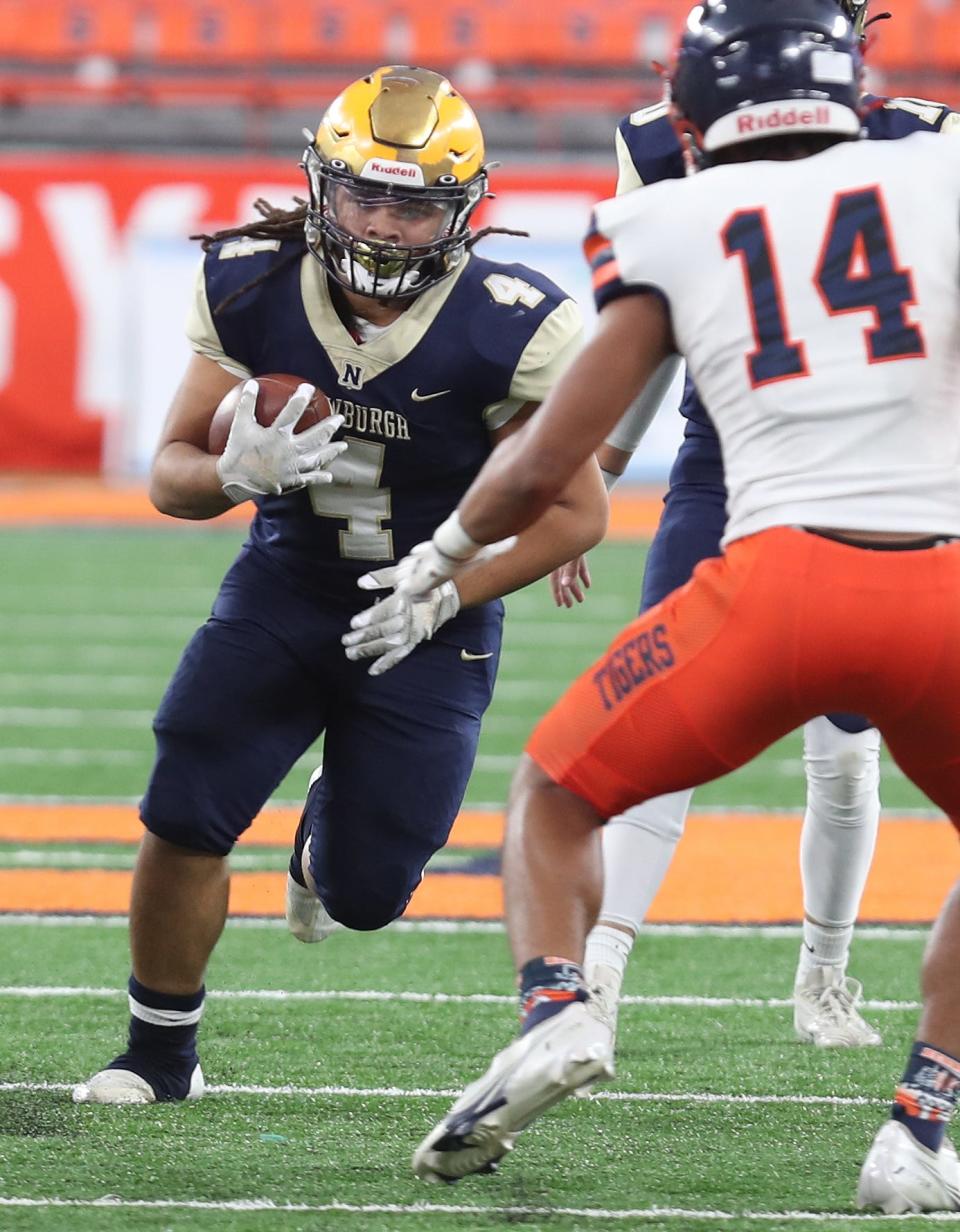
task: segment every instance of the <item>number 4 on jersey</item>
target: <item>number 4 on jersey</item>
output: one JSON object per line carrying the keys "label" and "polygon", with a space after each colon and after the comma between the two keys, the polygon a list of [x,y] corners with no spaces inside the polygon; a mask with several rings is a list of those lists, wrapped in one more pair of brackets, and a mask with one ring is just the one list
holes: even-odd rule
{"label": "number 4 on jersey", "polygon": [[[875,324],[864,331],[868,362],[873,363],[925,355],[922,331],[907,319],[906,311],[915,301],[911,271],[899,267],[882,197],[877,186],[837,194],[813,281],[830,315],[871,311]],[[778,268],[766,217],[760,209],[736,212],[720,231],[727,256],[740,255],[751,311],[756,349],[746,357],[752,387],[808,374],[803,342],[790,338]]]}

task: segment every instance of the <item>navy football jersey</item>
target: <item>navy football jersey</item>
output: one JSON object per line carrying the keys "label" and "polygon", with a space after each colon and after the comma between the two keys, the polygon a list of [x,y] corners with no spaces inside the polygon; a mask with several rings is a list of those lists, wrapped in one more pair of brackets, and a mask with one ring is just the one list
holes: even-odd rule
{"label": "navy football jersey", "polygon": [[[370,601],[355,585],[359,575],[393,564],[426,538],[454,509],[491,451],[491,431],[505,424],[523,403],[541,401],[577,349],[582,327],[578,305],[546,277],[522,265],[495,263],[471,253],[451,276],[421,294],[391,326],[368,328],[363,342],[338,313],[325,272],[310,253],[297,260],[299,241],[221,240],[204,257],[188,331],[193,348],[241,376],[283,372],[301,376],[321,389],[346,422],[338,435],[349,447],[330,467],[333,483],[259,500],[248,541],[288,573],[331,598],[359,608]],[[277,272],[224,307],[223,301],[272,268]]]}
{"label": "navy football jersey", "polygon": [[[684,156],[664,102],[658,102],[629,115],[619,122],[615,139],[619,172],[617,186],[617,195],[664,179],[681,178],[686,174]],[[685,418],[684,435],[690,445],[682,450],[671,472],[670,484],[722,485],[722,461],[719,442],[706,410],[688,377],[679,411]],[[903,138],[918,131],[950,132],[960,129],[960,115],[941,104],[913,98],[882,98],[866,93],[864,125],[869,139],[887,140]]]}

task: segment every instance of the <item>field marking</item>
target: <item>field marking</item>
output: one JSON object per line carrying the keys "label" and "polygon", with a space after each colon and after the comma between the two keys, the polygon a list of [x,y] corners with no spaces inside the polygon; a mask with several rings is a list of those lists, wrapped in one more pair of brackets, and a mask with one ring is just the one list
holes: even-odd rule
{"label": "field marking", "polygon": [[[44,848],[18,848],[14,850],[0,850],[0,870],[12,870],[26,868],[51,870],[81,868],[127,871],[134,868],[137,857],[136,847],[132,844],[127,852],[106,852],[66,848],[58,845]],[[289,841],[281,852],[268,846],[261,850],[247,848],[233,851],[230,857],[230,868],[240,871],[284,871],[289,864]],[[457,847],[447,847],[434,858],[433,868],[452,867],[472,859],[469,852],[458,852]]]}
{"label": "field marking", "polygon": [[[608,1102],[723,1105],[811,1105],[835,1107],[890,1107],[890,1097],[804,1095],[798,1094],[752,1094],[685,1092],[642,1092],[597,1090],[591,1092],[583,1098]],[[291,1084],[207,1084],[204,1091],[209,1095],[315,1098],[453,1099],[461,1095],[461,1089],[452,1088],[353,1087],[337,1085],[327,1085],[314,1087]],[[0,1082],[0,1092],[43,1092],[54,1093],[72,1091],[77,1083],[17,1082]]]}
{"label": "field marking", "polygon": [[[133,612],[126,614],[111,612],[26,612],[8,613],[0,612],[0,635],[12,639],[21,635],[37,642],[45,637],[61,635],[80,642],[85,637],[99,638],[105,635],[117,638],[158,641],[162,639],[188,637],[207,619],[206,613],[157,614],[153,612]],[[579,648],[592,639],[608,639],[616,630],[609,620],[584,618],[573,624],[551,624],[550,645],[552,649]],[[544,616],[526,617],[519,613],[511,616],[509,632],[505,639],[505,648],[543,645]]]}
{"label": "field marking", "polygon": [[141,751],[131,750],[64,748],[51,749],[34,746],[0,747],[0,764],[75,767],[94,765],[123,765],[145,763],[154,757],[153,750],[145,748]]}
{"label": "field marking", "polygon": [[12,726],[48,728],[53,727],[100,726],[125,728],[136,725],[150,726],[156,710],[90,707],[28,706],[0,706],[0,723]]}
{"label": "field marking", "polygon": [[[187,526],[158,512],[149,501],[145,485],[113,485],[99,478],[70,478],[9,485],[0,491],[0,524],[19,531],[23,536],[52,527],[66,527],[73,531],[92,529],[130,527],[156,534],[158,538],[181,536],[185,544],[193,534],[218,535],[227,532],[239,537],[249,522],[249,511],[239,505],[218,516],[216,523]],[[608,539],[631,541],[649,539],[657,528],[662,508],[663,486],[658,484],[628,484],[618,488],[611,498]]]}
{"label": "field marking", "polygon": [[[24,746],[0,748],[0,764],[31,765],[82,766],[90,765],[151,764],[155,755],[152,743],[148,745],[149,733],[149,722],[153,715],[151,711],[142,725],[144,745],[142,750],[62,748],[52,749],[35,746]],[[475,770],[499,772],[513,770],[520,757],[520,751],[508,755],[478,754],[474,763]],[[319,754],[307,752],[291,766],[291,771],[315,768],[319,760]],[[24,726],[41,727],[51,725],[32,721]]]}
{"label": "field marking", "polygon": [[[767,817],[761,824],[756,814],[730,813],[722,817],[694,816],[687,821],[685,841],[681,843],[649,914],[652,921],[667,923],[786,923],[801,919],[803,908],[797,854],[802,821],[796,816]],[[925,925],[934,919],[956,876],[956,833],[944,818],[901,821],[890,815],[880,825],[877,849],[861,907],[863,921]],[[0,900],[8,910],[28,912],[45,910],[55,913],[123,913],[129,905],[131,873],[123,870],[18,868],[15,872],[0,870]],[[500,920],[504,913],[502,881],[492,868],[474,875],[437,870],[425,878],[412,898],[407,917]],[[242,915],[282,915],[282,887],[271,872],[237,871],[232,881],[231,910]],[[45,834],[43,811],[22,806],[20,819],[15,805],[0,811],[0,834],[34,848],[40,837],[54,838],[53,823]],[[496,847],[503,818],[498,815],[484,831],[474,836],[471,846]],[[480,755],[478,769],[515,764],[515,756]],[[131,811],[123,815],[131,842],[141,836]],[[52,810],[58,827],[74,824],[66,810]],[[93,832],[56,835],[64,841],[92,840]],[[308,770],[316,766],[316,751],[297,763]],[[266,837],[266,821],[253,829],[262,842]],[[913,875],[905,881],[901,870],[910,866]]]}
{"label": "field marking", "polygon": [[43,673],[8,673],[0,673],[0,690],[33,692],[78,693],[84,695],[97,692],[101,694],[155,693],[159,696],[168,681],[168,675],[164,673],[106,676],[102,673]]}
{"label": "field marking", "polygon": [[[707,937],[733,939],[744,937],[753,937],[767,940],[796,939],[802,936],[802,926],[798,924],[761,925],[661,924],[642,924],[638,935],[642,937]],[[55,927],[127,927],[128,915],[119,913],[92,914],[87,912],[65,913],[8,912],[0,909],[0,925]],[[390,930],[443,934],[478,933],[501,934],[505,932],[504,923],[495,921],[425,919],[421,920],[398,920],[387,926]],[[856,940],[873,941],[925,941],[929,935],[929,927],[866,925],[856,929]],[[286,921],[275,916],[238,915],[228,917],[227,929],[286,930]]]}
{"label": "field marking", "polygon": [[[10,804],[30,806],[64,805],[69,806],[114,805],[126,805],[139,802],[140,796],[80,795],[65,793],[38,794],[34,793],[0,792],[0,806]],[[780,806],[745,803],[736,805],[694,805],[689,812],[689,818],[704,817],[722,820],[734,815],[763,822],[768,819],[802,820],[802,812],[795,806]],[[884,810],[883,821],[924,821],[945,819],[942,811],[929,807],[911,807]],[[505,806],[502,801],[475,802],[465,806],[465,811],[505,812]],[[302,797],[292,798],[272,797],[265,808],[302,807]]]}
{"label": "field marking", "polygon": [[881,1226],[902,1226],[902,1222],[924,1221],[943,1223],[960,1223],[960,1213],[946,1212],[891,1216],[876,1213],[807,1211],[703,1210],[655,1206],[646,1208],[624,1209],[456,1204],[421,1202],[406,1204],[357,1204],[337,1202],[319,1204],[278,1203],[268,1198],[233,1200],[126,1199],[111,1195],[94,1199],[0,1197],[0,1207],[31,1208],[166,1210],[191,1210],[208,1212],[301,1214],[414,1215],[460,1215],[480,1218],[513,1220],[537,1217],[567,1218],[615,1222],[632,1221],[680,1221],[680,1226],[694,1222],[811,1223],[826,1226],[839,1223],[874,1224]]}
{"label": "field marking", "polygon": [[[331,1001],[427,1004],[516,1004],[516,994],[455,993],[370,990],[350,990],[214,989],[207,992],[207,998],[214,1000],[314,1002]],[[694,995],[625,995],[619,1004],[634,1006],[725,1009],[784,1009],[793,1007],[793,998],[743,998]],[[110,998],[127,996],[127,989],[93,986],[0,985],[0,997],[21,998]],[[917,1011],[920,1007],[919,1001],[867,1000],[862,1003],[865,1009],[877,1011]]]}

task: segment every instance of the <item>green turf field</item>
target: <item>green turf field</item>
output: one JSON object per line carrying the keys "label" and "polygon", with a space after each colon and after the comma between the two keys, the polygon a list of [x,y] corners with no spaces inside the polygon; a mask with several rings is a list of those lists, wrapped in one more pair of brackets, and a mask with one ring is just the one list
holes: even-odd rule
{"label": "green turf field", "polygon": [[[567,1101],[523,1136],[499,1175],[437,1189],[413,1181],[410,1152],[465,1081],[475,1076],[513,1032],[512,974],[504,934],[495,928],[398,926],[376,935],[338,935],[320,948],[299,947],[275,924],[232,921],[212,963],[201,1057],[214,1092],[198,1105],[124,1110],[73,1106],[67,1089],[119,1050],[125,1022],[126,934],[121,921],[23,921],[0,915],[0,1232],[196,1229],[202,1232],[465,1230],[521,1227],[564,1232],[593,1228],[798,1230],[940,1226],[940,1221],[856,1217],[851,1204],[857,1169],[898,1075],[916,1017],[916,975],[922,938],[915,930],[868,930],[854,946],[854,967],[866,986],[883,1048],[831,1054],[794,1043],[787,1004],[798,941],[794,930],[652,930],[639,941],[626,986],[616,1079],[596,1099]],[[132,799],[141,791],[151,758],[150,716],[182,644],[209,607],[217,580],[239,543],[237,534],[193,527],[169,531],[5,531],[0,542],[0,714],[0,798]],[[502,804],[516,754],[536,716],[601,648],[634,607],[642,549],[615,543],[594,553],[595,586],[588,605],[574,612],[554,612],[544,584],[512,599],[503,667],[467,803]],[[700,807],[799,808],[803,793],[798,737],[790,737],[755,764],[697,793]],[[56,853],[0,846],[0,866],[127,867],[130,849],[114,846]],[[882,794],[890,808],[924,807],[922,798],[888,764]],[[277,799],[299,801],[314,759],[309,756],[282,785]],[[267,850],[254,858],[281,868],[286,855]]]}
{"label": "green turf field", "polygon": [[[823,1052],[793,1042],[786,1002],[797,944],[796,936],[652,933],[637,944],[622,1015],[617,1078],[597,1099],[568,1101],[531,1128],[496,1177],[470,1179],[450,1189],[423,1186],[408,1171],[412,1149],[466,1077],[480,1073],[493,1050],[509,1041],[515,1017],[504,935],[491,930],[434,933],[421,926],[333,938],[320,949],[299,948],[280,928],[231,923],[214,959],[202,1054],[209,1081],[219,1089],[196,1106],[122,1110],[72,1106],[62,1085],[97,1068],[116,1047],[126,1010],[116,985],[126,962],[122,927],[7,924],[0,931],[6,962],[0,1071],[6,1083],[40,1083],[40,1090],[0,1089],[0,1176],[6,1197],[211,1203],[199,1211],[80,1208],[0,1209],[0,1228],[19,1228],[390,1229],[646,1227],[677,1230],[705,1226],[762,1229],[849,1225],[828,1215],[850,1214],[855,1174],[899,1069],[915,1017],[915,975],[920,943],[914,933],[868,936],[856,944],[856,966],[874,995],[895,1003],[872,1014],[886,1034],[883,1048],[856,1052]],[[234,1209],[246,1201],[301,1204],[314,1210],[269,1214]],[[807,1225],[794,1216],[756,1220],[764,1211],[817,1214]],[[712,1210],[729,1217],[700,1222],[690,1212]],[[317,1209],[337,1203],[350,1207],[339,1216]],[[10,991],[19,983],[35,987],[29,998]],[[418,1212],[421,1202],[447,1209]]]}
{"label": "green turf field", "polygon": [[[136,797],[142,790],[152,757],[151,716],[186,639],[208,612],[218,581],[241,541],[238,533],[188,526],[180,530],[6,530],[0,540],[0,575],[9,582],[0,594],[0,710],[4,733],[0,756],[0,796]],[[466,804],[502,804],[518,751],[537,717],[580,670],[591,662],[635,608],[644,551],[637,544],[611,543],[593,552],[591,559],[595,582],[586,605],[568,612],[554,609],[545,581],[510,598],[502,667]],[[804,796],[799,736],[790,736],[747,767],[697,791],[699,807],[799,807]],[[883,804],[892,809],[925,807],[925,800],[888,761],[884,773]],[[317,757],[308,754],[280,788],[277,799],[300,801]]]}

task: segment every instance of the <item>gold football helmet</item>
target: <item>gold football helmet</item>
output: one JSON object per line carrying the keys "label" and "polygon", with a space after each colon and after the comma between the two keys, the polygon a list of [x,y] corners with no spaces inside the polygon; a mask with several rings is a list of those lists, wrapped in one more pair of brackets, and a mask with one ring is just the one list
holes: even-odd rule
{"label": "gold football helmet", "polygon": [[[450,274],[464,257],[471,215],[488,190],[482,132],[471,108],[445,77],[431,71],[405,65],[379,68],[346,88],[328,108],[302,158],[311,191],[305,226],[307,246],[337,282],[354,292],[379,298],[411,298]],[[342,216],[386,207],[429,233],[429,238],[415,244],[358,235],[344,225]]]}

